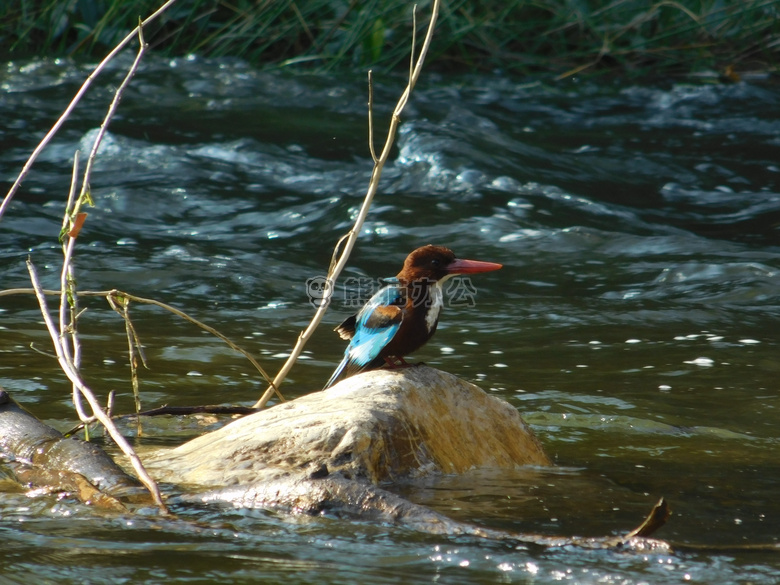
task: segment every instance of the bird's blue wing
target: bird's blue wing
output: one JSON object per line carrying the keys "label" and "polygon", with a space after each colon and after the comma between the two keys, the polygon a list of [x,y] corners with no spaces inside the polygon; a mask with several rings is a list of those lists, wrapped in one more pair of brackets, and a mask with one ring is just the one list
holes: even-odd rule
{"label": "bird's blue wing", "polygon": [[[351,363],[360,368],[367,366],[376,358],[384,347],[393,339],[401,324],[400,310],[396,310],[391,317],[380,315],[383,323],[380,327],[358,327],[347,351]],[[376,309],[372,317],[376,317],[382,309]]]}
{"label": "bird's blue wing", "polygon": [[401,307],[405,301],[404,295],[405,289],[398,285],[394,284],[385,287],[374,295],[356,316],[354,332],[350,343],[345,352],[344,357],[325,387],[326,389],[345,372],[353,372],[359,371],[366,367],[377,358],[379,354],[395,335],[401,325],[402,315]]}
{"label": "bird's blue wing", "polygon": [[[379,302],[383,302],[386,304],[392,304],[401,300],[403,292],[400,288],[400,282],[397,277],[387,277],[379,280],[383,284],[383,288],[379,291],[378,295]],[[354,314],[347,318],[334,329],[339,335],[343,339],[350,341],[354,335],[357,324],[357,320],[360,314]],[[375,294],[369,302],[370,305],[374,299],[378,296]],[[400,290],[394,290],[396,286]]]}
{"label": "bird's blue wing", "polygon": [[354,335],[346,351],[350,363],[359,368],[363,368],[376,358],[382,349],[389,343],[400,327],[402,314],[399,306],[403,301],[403,288],[396,285],[391,285],[383,288],[375,294],[361,310],[357,316]]}

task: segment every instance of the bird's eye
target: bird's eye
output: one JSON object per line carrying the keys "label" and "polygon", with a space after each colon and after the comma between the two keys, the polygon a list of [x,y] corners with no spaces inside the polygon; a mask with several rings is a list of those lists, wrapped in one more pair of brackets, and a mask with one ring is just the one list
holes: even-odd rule
{"label": "bird's eye", "polygon": [[434,267],[438,267],[441,265],[441,261],[438,259],[432,259],[431,261],[431,265]]}

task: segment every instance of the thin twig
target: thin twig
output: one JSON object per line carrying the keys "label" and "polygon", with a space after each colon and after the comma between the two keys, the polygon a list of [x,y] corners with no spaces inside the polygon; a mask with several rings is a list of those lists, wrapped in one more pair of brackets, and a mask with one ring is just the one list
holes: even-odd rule
{"label": "thin twig", "polygon": [[[174,406],[165,405],[144,411],[112,416],[113,420],[121,420],[131,418],[149,417],[170,415],[171,416],[185,416],[197,414],[234,415],[239,415],[243,416],[258,412],[260,410],[252,407],[240,406],[210,405],[186,406]],[[62,434],[67,437],[72,436],[84,428],[84,424],[80,424]]]}
{"label": "thin twig", "polygon": [[[128,357],[131,373],[131,385],[133,392],[135,411],[137,413],[141,411],[140,387],[137,359],[135,350],[138,349],[138,353],[144,366],[148,368],[139,338],[136,332],[129,315],[129,300],[126,296],[121,298],[121,308],[117,304],[114,298],[110,295],[106,297],[110,305],[124,320],[126,333],[128,344]],[[142,432],[142,427],[140,419],[137,419],[137,436],[141,436]]]}
{"label": "thin twig", "polygon": [[[375,161],[367,192],[352,229],[348,232],[342,253],[329,271],[327,278],[332,287],[348,261],[377,190],[382,171],[391,151],[401,114],[421,73],[423,64],[431,42],[439,10],[440,0],[434,0],[431,11],[431,16],[423,45],[416,60],[414,58],[415,46],[412,47],[412,60],[415,64],[411,69],[408,83],[393,112],[386,141],[381,154]],[[299,334],[296,344],[287,360],[271,384],[254,406],[259,409],[264,406],[272,394],[282,383],[297,360],[305,345],[319,325],[330,303],[330,295],[324,298],[307,328]]]}
{"label": "thin twig", "polygon": [[368,131],[369,135],[368,139],[369,149],[374,165],[378,162],[375,150],[374,142],[373,119],[373,81],[372,72],[370,69],[368,72]]}
{"label": "thin twig", "polygon": [[[229,338],[212,327],[194,318],[180,310],[168,304],[152,299],[148,299],[114,289],[106,291],[77,291],[77,297],[98,297],[107,298],[111,295],[118,304],[122,304],[118,297],[124,297],[135,302],[157,306],[174,314],[219,338],[230,347],[247,358],[269,384],[273,384],[271,377],[250,353],[233,342]],[[17,288],[13,289],[0,290],[0,297],[21,294],[35,294],[36,290],[28,288]],[[43,290],[43,295],[59,295],[61,291],[51,290]],[[277,397],[284,403],[284,397],[277,390]]]}
{"label": "thin twig", "polygon": [[106,132],[109,124],[117,109],[122,96],[138,68],[141,60],[148,47],[144,39],[143,32],[143,23],[139,23],[139,25],[136,29],[139,42],[139,49],[133,63],[115,93],[102,124],[95,139],[86,165],[79,199],[77,201],[74,213],[78,213],[78,208],[82,203],[85,197],[89,197],[90,186],[90,180],[93,166],[99,147]]}
{"label": "thin twig", "polygon": [[98,65],[89,76],[60,117],[34,150],[28,159],[17,178],[0,204],[0,220],[26,177],[35,161],[64,123],[92,83],[114,57],[139,34],[143,27],[156,19],[172,5],[177,0],[169,0],[155,12],[144,20],[119,43]]}
{"label": "thin twig", "polygon": [[411,45],[412,49],[410,54],[409,73],[409,79],[413,78],[414,69],[415,55],[416,41],[417,19],[417,5],[415,4],[412,11],[412,34]]}
{"label": "thin twig", "polygon": [[[111,291],[97,292],[93,293],[87,292],[81,292],[80,294],[86,296],[106,296],[111,295],[115,297],[119,296],[123,296],[133,301],[141,303],[154,305],[163,308],[201,328],[219,338],[233,349],[246,357],[255,367],[269,384],[274,384],[270,377],[267,373],[251,354],[233,342],[224,335],[212,327],[190,316],[176,308],[156,300],[140,297],[116,290]],[[281,401],[284,401],[284,397],[277,390],[276,394]]]}
{"label": "thin twig", "polygon": [[[81,346],[77,332],[78,310],[77,297],[73,294],[75,290],[75,279],[72,268],[72,258],[77,234],[71,237],[70,233],[74,225],[75,209],[77,205],[75,194],[78,182],[79,152],[75,150],[71,182],[65,209],[60,237],[63,253],[63,264],[60,276],[60,291],[59,322],[60,340],[63,345],[63,350],[72,362],[76,370],[80,369],[81,353]],[[94,416],[90,416],[85,412],[77,386],[72,384],[72,400],[78,416],[83,423],[88,424],[96,420]],[[70,342],[69,346],[67,333],[69,333]],[[68,313],[70,318],[68,324]]]}

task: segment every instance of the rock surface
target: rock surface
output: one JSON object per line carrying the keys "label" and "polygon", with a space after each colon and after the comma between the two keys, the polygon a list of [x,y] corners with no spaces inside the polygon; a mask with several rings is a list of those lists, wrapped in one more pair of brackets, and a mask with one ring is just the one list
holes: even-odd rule
{"label": "rock surface", "polygon": [[424,366],[393,370],[377,370],[349,378],[332,387],[239,419],[218,430],[199,437],[174,449],[158,452],[144,463],[157,480],[209,488],[250,485],[291,476],[314,478],[336,472],[343,477],[365,480],[375,484],[434,472],[458,473],[474,467],[509,468],[522,465],[551,465],[550,461],[530,429],[511,405],[452,375]]}

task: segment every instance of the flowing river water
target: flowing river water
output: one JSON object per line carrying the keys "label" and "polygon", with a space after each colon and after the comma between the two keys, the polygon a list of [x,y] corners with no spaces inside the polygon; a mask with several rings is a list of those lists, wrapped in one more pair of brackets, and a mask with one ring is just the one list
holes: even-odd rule
{"label": "flowing river water", "polygon": [[[282,388],[288,399],[320,389],[340,358],[344,344],[332,330],[385,277],[395,275],[408,251],[430,242],[449,246],[461,257],[500,262],[504,270],[453,282],[437,333],[413,358],[462,377],[518,407],[559,467],[430,477],[391,489],[459,520],[500,529],[556,535],[616,535],[635,527],[662,495],[674,512],[657,537],[706,548],[666,555],[519,548],[479,539],[434,537],[387,525],[259,511],[178,508],[176,518],[104,515],[68,498],[26,494],[7,481],[0,484],[0,582],[71,583],[684,583],[780,583],[780,553],[733,547],[777,543],[780,535],[780,418],[778,340],[780,300],[780,88],[770,80],[722,84],[668,80],[640,85],[622,82],[523,83],[497,75],[450,77],[425,73],[407,109],[375,202],[326,318]],[[124,96],[95,165],[91,185],[95,205],[78,240],[74,262],[80,290],[118,289],[171,304],[216,328],[257,356],[266,370],[275,374],[313,314],[306,280],[325,274],[336,240],[349,229],[365,193],[371,168],[367,144],[365,79],[259,72],[238,60],[146,59]],[[30,256],[47,288],[57,288],[62,257],[58,239],[75,149],[85,156],[128,61],[122,61],[96,84],[37,163],[0,225],[0,290],[30,286],[25,261]],[[158,308],[133,304],[130,310],[150,368],[139,372],[143,405],[253,404],[266,386],[248,361],[211,335]],[[0,296],[0,384],[38,417],[62,431],[74,425],[69,384],[57,366],[37,305],[29,295]],[[66,61],[18,61],[0,70],[0,171],[6,190],[35,146],[57,118],[91,69]],[[83,375],[101,396],[114,389],[119,411],[133,410],[124,322],[100,299],[82,299]],[[158,418],[145,423],[139,449],[176,444],[222,423],[211,416]],[[386,76],[375,87],[377,143],[384,139],[388,114],[405,80]]]}

